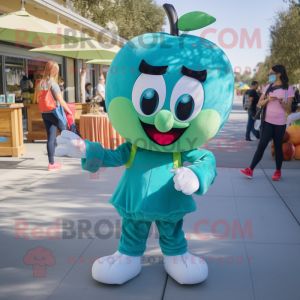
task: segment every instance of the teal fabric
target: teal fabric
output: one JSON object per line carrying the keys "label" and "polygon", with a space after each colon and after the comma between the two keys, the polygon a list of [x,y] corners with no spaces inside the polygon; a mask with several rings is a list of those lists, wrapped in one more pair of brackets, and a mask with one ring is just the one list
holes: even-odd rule
{"label": "teal fabric", "polygon": [[194,193],[198,195],[202,195],[206,193],[211,185],[214,181],[217,175],[216,168],[216,163],[214,155],[210,151],[204,150],[195,149],[191,151],[182,152],[182,160],[191,163],[191,165],[187,166],[189,168],[196,174],[200,182],[200,186],[199,190]]}
{"label": "teal fabric", "polygon": [[178,212],[172,213],[166,216],[165,215],[144,213],[140,212],[126,212],[126,209],[124,209],[120,206],[115,206],[116,209],[120,216],[124,218],[128,218],[138,220],[145,220],[150,222],[157,221],[161,221],[176,222],[182,218],[186,215],[186,212]]}
{"label": "teal fabric", "polygon": [[137,79],[141,74],[138,67],[143,59],[149,64],[155,66],[168,66],[167,72],[162,75],[166,84],[166,95],[163,110],[170,110],[170,100],[174,87],[183,76],[180,71],[183,65],[191,70],[198,71],[207,70],[207,79],[202,84],[205,96],[202,110],[212,109],[218,112],[221,118],[220,131],[228,118],[232,107],[234,95],[234,73],[230,61],[224,52],[216,45],[210,41],[201,37],[187,34],[182,34],[179,36],[173,36],[166,33],[156,32],[158,33],[146,33],[136,37],[131,40],[118,52],[110,66],[107,76],[105,101],[109,113],[109,106],[112,100],[118,97],[125,97],[132,100],[132,93],[133,87]]}
{"label": "teal fabric", "polygon": [[[196,210],[196,205],[192,197],[174,189],[173,175],[170,171],[173,167],[173,154],[151,151],[140,148],[139,147],[131,167],[125,170],[121,179],[116,189],[109,202],[114,206],[121,216],[126,218],[151,221],[157,221],[178,222],[186,214]],[[105,149],[99,143],[95,143],[85,140],[86,146],[86,159],[82,159],[82,168],[93,173],[97,172],[100,167],[119,167],[124,165],[129,159],[131,147],[131,143],[127,142],[118,147],[116,150]],[[182,162],[187,161],[193,165],[188,166],[197,176],[200,183],[200,187],[196,194],[203,195],[214,181],[216,175],[216,168],[215,159],[212,153],[206,150],[197,149],[182,153]]]}
{"label": "teal fabric", "polygon": [[96,143],[85,140],[86,150],[86,159],[81,159],[81,164],[83,169],[92,173],[96,173],[102,167],[114,167],[123,166],[128,161],[131,149],[131,143],[128,142],[120,145],[116,150],[107,149],[102,147],[101,143]]}
{"label": "teal fabric", "polygon": [[[152,222],[123,218],[122,223],[122,234],[120,240],[118,251],[123,254],[131,256],[142,256],[146,248],[147,239]],[[159,243],[163,254],[170,256],[180,255],[187,252],[187,242],[184,236],[184,233],[182,229],[183,220],[182,219],[177,222],[173,223],[162,221],[157,221],[156,224],[160,235],[159,239]]]}
{"label": "teal fabric", "polygon": [[182,219],[175,223],[170,223],[162,221],[157,221],[156,224],[160,235],[159,242],[162,252],[165,255],[172,256],[185,254],[187,251],[187,240],[186,242],[184,231],[182,230],[183,220],[184,219]]}

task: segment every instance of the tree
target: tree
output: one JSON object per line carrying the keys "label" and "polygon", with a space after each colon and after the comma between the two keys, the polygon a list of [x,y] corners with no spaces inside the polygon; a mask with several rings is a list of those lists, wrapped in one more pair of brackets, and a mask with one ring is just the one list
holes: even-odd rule
{"label": "tree", "polygon": [[272,56],[268,56],[264,62],[261,62],[257,64],[257,70],[253,76],[252,79],[253,81],[257,81],[260,87],[261,86],[266,86],[269,82],[269,71],[272,66],[275,65],[275,61],[274,63]]}
{"label": "tree", "polygon": [[300,6],[300,0],[283,0],[283,2],[288,3],[292,4],[290,5]]}
{"label": "tree", "polygon": [[281,11],[277,13],[275,24],[271,26],[270,30],[271,42],[270,48],[271,52],[271,56],[276,63],[277,64],[281,64],[285,66],[287,70],[288,75],[290,79],[291,84],[299,82],[300,52],[300,33],[299,29],[300,19],[300,6],[296,5],[291,5],[287,11]]}
{"label": "tree", "polygon": [[235,74],[234,79],[236,84],[241,83],[245,83],[249,85],[251,85],[252,80],[251,77],[251,73],[247,72],[242,73],[244,74],[236,73]]}
{"label": "tree", "polygon": [[85,96],[86,90],[85,91],[86,76],[87,70],[86,65],[86,61],[84,58],[82,61],[82,69],[80,75],[80,101],[81,103],[85,103],[86,99],[86,94]]}
{"label": "tree", "polygon": [[270,28],[270,54],[263,63],[258,63],[259,71],[254,74],[253,79],[259,82],[259,85],[266,85],[269,81],[268,76],[270,68],[275,65],[280,64],[285,66],[289,79],[289,84],[298,84],[300,80],[300,32],[299,28],[300,20],[300,0],[287,0],[283,2],[291,3],[287,11],[278,11],[275,16],[275,22]]}
{"label": "tree", "polygon": [[144,33],[161,31],[162,27],[165,23],[165,14],[162,8],[157,5],[153,0],[87,0],[85,1],[71,0],[76,10],[83,16],[98,24],[106,29],[113,31],[120,36],[128,40],[132,39],[134,37]]}

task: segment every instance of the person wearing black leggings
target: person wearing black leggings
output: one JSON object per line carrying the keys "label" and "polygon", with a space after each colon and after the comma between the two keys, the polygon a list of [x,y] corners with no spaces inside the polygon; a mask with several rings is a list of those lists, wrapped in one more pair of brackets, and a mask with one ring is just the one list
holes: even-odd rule
{"label": "person wearing black leggings", "polygon": [[264,129],[260,138],[260,143],[259,141],[258,147],[253,158],[252,162],[250,166],[251,170],[255,170],[254,169],[260,161],[262,159],[264,152],[268,145],[270,140],[273,139],[275,152],[276,169],[281,171],[281,168],[283,160],[283,156],[282,143],[284,135],[286,129],[286,125],[274,125],[267,122],[265,122],[264,125]]}
{"label": "person wearing black leggings", "polygon": [[239,171],[249,178],[253,178],[253,171],[262,158],[265,151],[271,139],[273,139],[275,152],[276,170],[271,180],[281,180],[281,170],[283,159],[283,155],[282,144],[284,135],[286,128],[286,113],[291,113],[291,107],[294,95],[294,92],[292,87],[287,84],[289,80],[284,66],[280,65],[276,65],[270,69],[269,75],[270,83],[264,90],[258,103],[258,106],[262,107],[261,120],[261,131],[259,144],[252,161],[250,167]]}
{"label": "person wearing black leggings", "polygon": [[49,164],[53,165],[54,164],[54,160],[55,144],[57,127],[60,133],[67,128],[65,126],[52,112],[49,113],[42,113],[42,117],[44,122],[47,134],[47,150],[49,162]]}
{"label": "person wearing black leggings", "polygon": [[[49,163],[48,166],[48,171],[55,170],[62,168],[62,164],[60,164],[54,161],[55,143],[56,137],[56,133],[57,127],[60,132],[66,129],[64,124],[54,115],[53,111],[42,111],[42,118],[44,122],[47,135],[47,150]],[[50,89],[55,103],[57,107],[61,105],[70,115],[73,115],[71,111],[64,100],[63,100],[60,88],[57,82],[58,77],[59,67],[57,63],[53,61],[48,61],[45,68],[43,79],[39,84],[38,91]]]}

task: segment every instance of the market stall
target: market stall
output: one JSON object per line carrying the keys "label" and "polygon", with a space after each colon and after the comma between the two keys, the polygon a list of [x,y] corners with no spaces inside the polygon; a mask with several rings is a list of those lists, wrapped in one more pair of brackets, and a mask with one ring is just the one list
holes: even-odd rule
{"label": "market stall", "polygon": [[18,157],[25,153],[25,147],[23,144],[23,139],[22,116],[22,110],[23,104],[14,104],[16,103],[11,104],[7,103],[8,104],[0,104],[0,156],[9,156]]}
{"label": "market stall", "polygon": [[80,133],[83,139],[86,139],[93,142],[99,142],[104,148],[111,149],[115,149],[122,144],[126,142],[124,138],[119,135],[112,126],[110,122],[107,114],[103,113],[98,115],[92,114],[86,114],[80,116]]}
{"label": "market stall", "polygon": [[[123,143],[124,139],[117,134],[110,123],[106,114],[86,115],[89,111],[90,106],[85,103],[75,103],[76,111],[75,125],[79,130],[83,137],[93,141],[97,141],[101,142],[105,141],[103,145],[108,148],[114,149],[119,145]],[[53,54],[70,58],[87,60],[88,59],[97,60],[98,63],[102,63],[109,66],[113,59],[120,49],[121,48],[115,45],[99,43],[97,40],[89,40],[72,44],[72,47],[63,44],[58,47],[46,46],[33,49],[29,51],[34,52]],[[30,141],[38,139],[45,139],[46,134],[38,108],[38,106],[33,106],[33,104],[26,104],[28,111],[28,131],[27,140]],[[81,92],[84,92],[83,89],[86,82],[82,82],[83,76],[80,79]],[[81,131],[85,132],[82,135]],[[85,70],[82,75],[87,71]]]}
{"label": "market stall", "polygon": [[[26,136],[28,142],[32,142],[35,140],[47,140],[47,134],[45,128],[45,126],[43,122],[41,113],[39,109],[39,105],[37,104],[25,104],[26,109],[27,107],[28,127],[28,133]],[[84,114],[86,114],[90,112],[90,105],[86,103],[75,103],[74,102],[76,111],[75,112],[75,123],[77,128],[81,127],[80,126],[80,116]],[[59,135],[59,131],[57,129],[57,135]]]}

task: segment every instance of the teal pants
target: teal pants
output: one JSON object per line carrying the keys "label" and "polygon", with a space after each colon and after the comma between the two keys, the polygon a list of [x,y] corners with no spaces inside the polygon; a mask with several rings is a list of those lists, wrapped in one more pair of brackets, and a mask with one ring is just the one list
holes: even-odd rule
{"label": "teal pants", "polygon": [[[131,256],[142,256],[146,249],[146,245],[147,239],[152,222],[142,220],[138,220],[123,218],[122,225],[122,233],[118,249],[120,253]],[[187,242],[184,236],[184,233],[182,229],[183,219],[175,223],[171,223],[163,221],[155,221],[160,235],[159,239],[159,243],[163,254],[170,256],[181,255],[187,252]]]}

